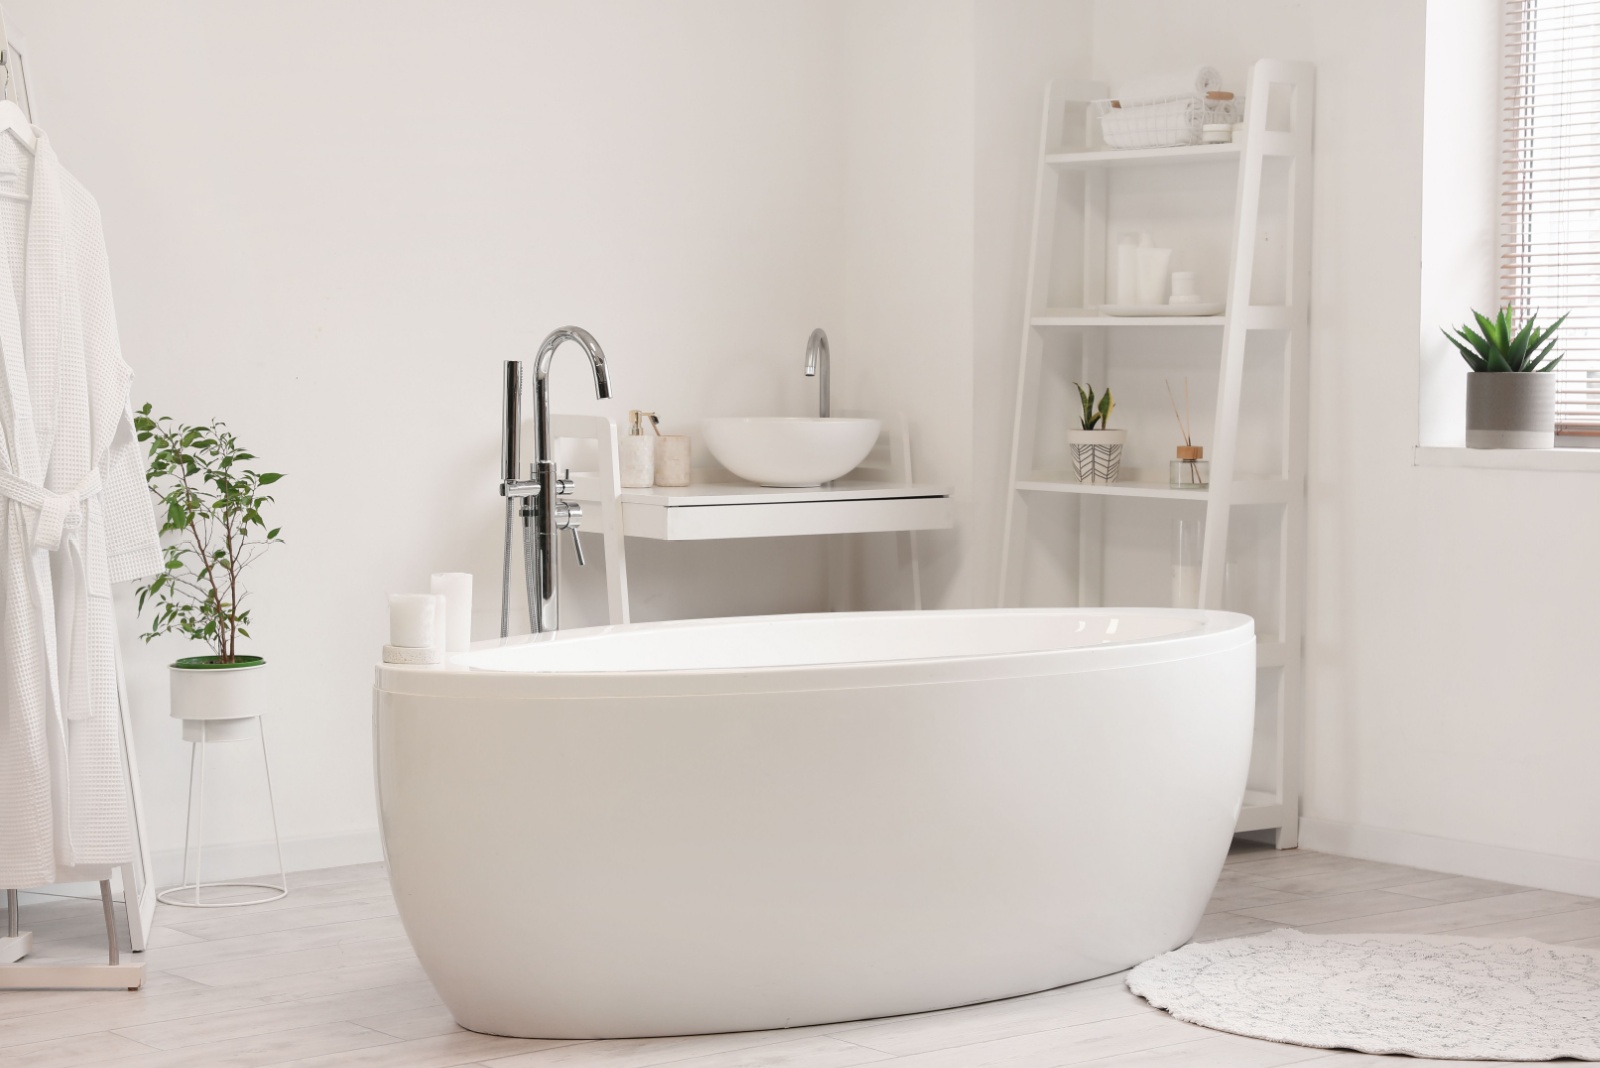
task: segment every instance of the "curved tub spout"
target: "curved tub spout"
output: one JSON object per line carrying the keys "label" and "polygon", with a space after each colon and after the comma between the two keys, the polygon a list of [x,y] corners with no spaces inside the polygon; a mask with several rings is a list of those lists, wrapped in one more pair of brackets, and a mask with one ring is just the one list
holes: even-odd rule
{"label": "curved tub spout", "polygon": [[534,383],[535,418],[535,462],[546,460],[554,464],[553,447],[550,435],[550,413],[548,378],[556,351],[564,342],[573,341],[582,348],[592,368],[597,399],[610,398],[609,379],[605,356],[597,340],[585,329],[575,326],[564,326],[550,333],[543,341],[535,358]]}

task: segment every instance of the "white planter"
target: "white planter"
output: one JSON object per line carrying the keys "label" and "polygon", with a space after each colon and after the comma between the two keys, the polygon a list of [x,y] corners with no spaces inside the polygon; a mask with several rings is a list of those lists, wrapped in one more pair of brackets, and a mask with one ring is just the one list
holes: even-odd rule
{"label": "white planter", "polygon": [[1496,449],[1554,449],[1555,401],[1556,376],[1551,372],[1469,372],[1467,386],[1466,445],[1471,448]]}
{"label": "white planter", "polygon": [[1074,469],[1080,483],[1111,483],[1117,481],[1120,471],[1121,458],[1127,435],[1127,430],[1088,430],[1077,429],[1068,431],[1067,440],[1072,450]]}
{"label": "white planter", "polygon": [[184,736],[186,740],[222,741],[255,736],[254,730],[248,730],[250,720],[265,714],[268,708],[265,662],[257,659],[252,663],[223,666],[184,666],[183,660],[170,666],[171,693],[170,702],[171,716],[184,721]]}

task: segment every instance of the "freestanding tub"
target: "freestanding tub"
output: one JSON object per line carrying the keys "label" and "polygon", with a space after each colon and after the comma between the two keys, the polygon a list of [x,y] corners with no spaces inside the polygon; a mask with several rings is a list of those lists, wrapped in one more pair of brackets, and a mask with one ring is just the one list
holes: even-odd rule
{"label": "freestanding tub", "polygon": [[383,837],[398,911],[425,970],[458,1023],[472,1030],[519,1037],[600,1038],[762,1029],[914,1012],[1018,995],[1113,972],[1186,942],[1199,921],[1224,859],[1245,786],[1254,708],[1254,633],[1249,617],[1219,612],[1100,609],[841,614],[710,620],[597,628],[479,644],[441,668],[379,667],[375,692],[376,759]]}

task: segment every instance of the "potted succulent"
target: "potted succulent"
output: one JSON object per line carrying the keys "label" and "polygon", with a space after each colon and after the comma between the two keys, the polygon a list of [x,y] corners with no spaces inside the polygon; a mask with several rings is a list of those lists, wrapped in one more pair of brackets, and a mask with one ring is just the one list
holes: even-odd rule
{"label": "potted succulent", "polygon": [[144,640],[176,632],[211,646],[211,654],[181,658],[171,665],[171,714],[185,722],[185,738],[197,733],[190,726],[200,720],[245,720],[266,711],[264,658],[238,652],[239,637],[249,638],[250,613],[241,576],[270,545],[281,541],[279,528],[268,528],[261,510],[274,499],[261,491],[282,477],[279,473],[259,473],[245,465],[255,457],[243,449],[221,421],[194,427],[155,415],[147,402],[133,419],[139,442],[149,442],[148,482],[161,501],[165,571],[136,590],[140,612],[150,603],[155,610]]}
{"label": "potted succulent", "polygon": [[1466,445],[1471,448],[1545,449],[1554,447],[1556,377],[1548,373],[1559,364],[1561,357],[1550,358],[1557,330],[1568,316],[1563,315],[1548,327],[1539,328],[1534,314],[1519,326],[1514,322],[1514,309],[1509,305],[1501,309],[1493,320],[1473,311],[1479,332],[1466,325],[1445,333],[1471,369],[1467,382]]}
{"label": "potted succulent", "polygon": [[1121,457],[1127,434],[1126,430],[1112,430],[1106,427],[1115,402],[1109,388],[1097,398],[1094,387],[1075,383],[1082,405],[1081,428],[1068,431],[1067,438],[1072,451],[1074,468],[1080,483],[1111,483],[1117,480],[1120,470]]}

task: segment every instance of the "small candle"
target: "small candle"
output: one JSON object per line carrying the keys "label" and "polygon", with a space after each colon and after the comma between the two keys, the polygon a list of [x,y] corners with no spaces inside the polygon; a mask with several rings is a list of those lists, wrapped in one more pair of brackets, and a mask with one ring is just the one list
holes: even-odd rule
{"label": "small candle", "polygon": [[447,617],[445,651],[454,652],[466,651],[470,646],[471,640],[472,582],[473,576],[469,573],[436,573],[430,577],[430,589],[435,594],[443,595]]}
{"label": "small candle", "polygon": [[432,646],[434,641],[434,617],[436,601],[432,594],[390,594],[390,645],[402,648],[427,648]]}

